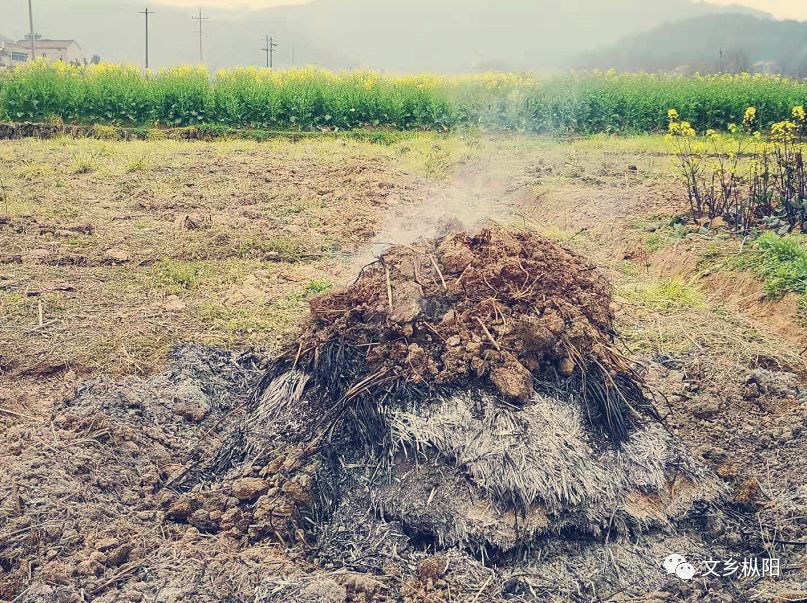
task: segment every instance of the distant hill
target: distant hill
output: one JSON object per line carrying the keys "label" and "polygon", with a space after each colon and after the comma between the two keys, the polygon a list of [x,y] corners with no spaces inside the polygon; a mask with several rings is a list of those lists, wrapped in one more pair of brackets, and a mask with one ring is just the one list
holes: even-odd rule
{"label": "distant hill", "polygon": [[807,77],[807,22],[795,21],[781,21],[744,14],[719,14],[700,16],[662,25],[647,32],[628,36],[617,43],[581,54],[570,63],[575,67],[626,70],[677,70],[683,72],[716,72],[760,71],[777,72],[799,77]]}
{"label": "distant hill", "polygon": [[[513,0],[502,2],[478,0],[315,0],[308,4],[270,11],[281,15],[320,48],[333,48],[359,65],[395,71],[425,71],[466,72],[491,68],[526,70],[561,67],[582,48],[595,48],[676,20],[725,12],[725,7],[687,0],[667,0],[660,2],[641,0]],[[747,9],[757,15],[765,14]]]}
{"label": "distant hill", "polygon": [[[279,46],[274,65],[285,67],[294,64],[316,64],[331,68],[366,67],[393,72],[422,72],[460,73],[490,69],[509,70],[536,70],[560,68],[570,65],[581,51],[616,45],[618,41],[676,21],[738,10],[691,0],[460,0],[313,0],[306,4],[249,11],[233,1],[230,8],[205,8],[205,60],[211,68],[263,63],[264,35],[273,35]],[[37,28],[45,37],[78,40],[87,55],[98,54],[108,61],[143,62],[143,22],[137,13],[143,9],[143,0],[37,0]],[[151,22],[151,65],[159,66],[198,61],[198,40],[191,16],[196,10],[161,4]],[[10,10],[0,1],[0,21],[8,34],[28,31],[24,11]],[[689,44],[689,38],[682,38],[681,45]]]}

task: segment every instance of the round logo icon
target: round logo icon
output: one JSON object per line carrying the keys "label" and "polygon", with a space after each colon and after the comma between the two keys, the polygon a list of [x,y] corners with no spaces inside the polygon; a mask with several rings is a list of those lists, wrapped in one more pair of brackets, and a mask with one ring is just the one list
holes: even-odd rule
{"label": "round logo icon", "polygon": [[695,567],[691,564],[687,562],[684,562],[677,565],[675,569],[675,574],[683,580],[689,580],[693,578],[696,572]]}
{"label": "round logo icon", "polygon": [[665,570],[668,574],[672,574],[676,573],[677,566],[686,562],[686,559],[682,555],[675,553],[669,555],[665,558],[663,562],[663,566]]}

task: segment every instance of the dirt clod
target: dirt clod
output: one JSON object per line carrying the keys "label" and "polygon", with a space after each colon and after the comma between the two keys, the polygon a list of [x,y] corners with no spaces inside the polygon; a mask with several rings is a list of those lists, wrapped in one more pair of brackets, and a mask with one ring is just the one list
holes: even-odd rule
{"label": "dirt clod", "polygon": [[116,567],[121,565],[127,561],[132,550],[132,545],[124,544],[109,552],[106,556],[106,565],[109,567]]}
{"label": "dirt clod", "polygon": [[490,381],[502,394],[505,398],[514,402],[523,403],[527,402],[531,397],[533,393],[533,389],[532,385],[533,377],[529,370],[517,362],[510,362],[491,370]]}
{"label": "dirt clod", "polygon": [[168,509],[166,515],[168,518],[181,520],[185,519],[191,515],[195,509],[195,507],[191,498],[187,496],[183,496],[174,502]]}
{"label": "dirt clod", "polygon": [[268,490],[268,485],[265,480],[258,478],[252,478],[249,477],[240,479],[234,481],[232,487],[233,495],[241,501],[255,500],[262,494]]}
{"label": "dirt clod", "polygon": [[121,249],[116,248],[112,248],[104,251],[104,259],[105,263],[112,264],[122,264],[127,263],[130,259],[130,255],[128,251]]}
{"label": "dirt clod", "polygon": [[347,591],[345,587],[330,579],[323,579],[321,580],[313,581],[307,585],[300,591],[299,596],[300,603],[344,603],[347,597]]}
{"label": "dirt clod", "polygon": [[105,538],[96,542],[95,548],[97,551],[104,552],[114,548],[119,545],[119,541],[115,538]]}
{"label": "dirt clod", "polygon": [[418,567],[418,573],[420,581],[425,583],[429,580],[436,582],[444,573],[448,567],[448,561],[444,556],[434,555],[436,556],[429,557],[419,562]]}

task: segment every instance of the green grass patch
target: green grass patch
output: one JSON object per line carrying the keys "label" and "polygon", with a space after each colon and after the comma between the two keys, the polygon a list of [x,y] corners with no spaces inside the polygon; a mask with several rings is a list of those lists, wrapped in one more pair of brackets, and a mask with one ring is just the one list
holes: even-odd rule
{"label": "green grass patch", "polygon": [[696,267],[699,272],[705,271],[715,267],[719,268],[724,261],[726,250],[726,246],[711,241],[702,252],[697,262]]}
{"label": "green grass patch", "polygon": [[313,279],[307,283],[303,291],[306,298],[327,292],[332,288],[332,284],[326,279]]}
{"label": "green grass patch", "polygon": [[753,269],[758,276],[764,281],[766,293],[773,297],[780,296],[789,292],[803,294],[807,293],[807,235],[795,235],[787,237],[783,237],[773,233],[765,233],[756,240],[753,249],[740,261],[747,267]]}
{"label": "green grass patch", "polygon": [[145,171],[152,169],[153,163],[150,157],[146,154],[140,154],[138,155],[133,155],[126,160],[125,170],[129,173],[133,173]]}
{"label": "green grass patch", "polygon": [[163,259],[156,266],[156,284],[167,291],[173,294],[191,290],[199,283],[208,267],[206,263],[200,262],[175,260],[171,259]]}
{"label": "green grass patch", "polygon": [[100,161],[100,154],[98,151],[85,149],[78,149],[74,154],[70,170],[76,174],[84,174],[93,172],[98,170],[101,164]]}
{"label": "green grass patch", "polygon": [[690,235],[685,225],[674,220],[670,220],[665,222],[650,222],[634,221],[633,226],[638,229],[650,233],[643,239],[643,245],[648,251],[655,252],[660,251],[675,244],[676,243],[686,239]]}
{"label": "green grass patch", "polygon": [[[212,326],[211,337],[216,332],[222,332],[232,336],[263,335],[267,333],[284,333],[303,316],[306,309],[306,302],[312,297],[330,290],[332,285],[327,279],[312,279],[301,289],[271,303],[257,303],[245,307],[229,308],[215,301],[207,300],[196,305],[195,312],[198,318]],[[207,339],[211,343],[221,343],[223,340]]]}
{"label": "green grass patch", "polygon": [[283,235],[268,239],[256,238],[249,238],[242,240],[239,246],[239,257],[246,258],[254,258],[276,260],[288,262],[297,262],[308,256],[320,253],[320,249],[315,250],[311,249],[298,237],[287,236]]}
{"label": "green grass patch", "polygon": [[3,292],[0,295],[0,308],[6,312],[10,313],[19,311],[25,304],[28,299],[21,293],[13,291]]}
{"label": "green grass patch", "polygon": [[752,270],[763,282],[765,293],[772,298],[778,298],[788,293],[800,294],[799,311],[803,323],[807,322],[807,235],[798,235],[782,236],[769,232],[762,235],[755,241],[751,249],[745,252],[737,261],[738,267]]}

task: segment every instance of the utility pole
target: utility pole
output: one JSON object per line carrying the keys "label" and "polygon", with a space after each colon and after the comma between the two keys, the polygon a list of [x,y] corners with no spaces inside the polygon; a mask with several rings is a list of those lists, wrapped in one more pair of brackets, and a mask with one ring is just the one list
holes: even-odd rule
{"label": "utility pole", "polygon": [[139,13],[145,15],[145,68],[149,70],[149,15],[156,14],[147,8]]}
{"label": "utility pole", "polygon": [[295,64],[295,46],[293,40],[291,43],[291,63],[293,67]]}
{"label": "utility pole", "polygon": [[202,9],[200,8],[197,16],[192,17],[193,20],[197,20],[199,23],[198,33],[199,37],[199,60],[200,64],[203,64],[203,25],[202,27],[203,21],[210,19],[207,17],[202,17]]}
{"label": "utility pole", "polygon": [[28,0],[29,10],[29,23],[31,47],[32,54],[31,59],[34,60],[36,59],[36,45],[33,20],[32,0]]}
{"label": "utility pole", "polygon": [[273,56],[274,52],[278,45],[273,41],[273,37],[266,35],[265,46],[262,50],[266,53],[266,67],[273,68]]}

